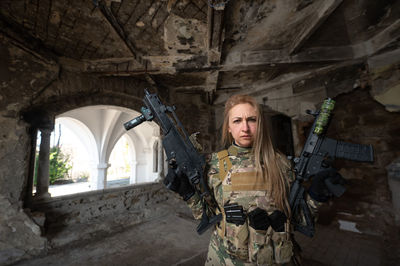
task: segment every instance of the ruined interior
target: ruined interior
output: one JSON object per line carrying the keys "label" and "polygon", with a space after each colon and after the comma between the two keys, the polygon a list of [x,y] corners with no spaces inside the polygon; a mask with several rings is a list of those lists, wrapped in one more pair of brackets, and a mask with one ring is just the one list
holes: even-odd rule
{"label": "ruined interior", "polygon": [[[201,132],[198,138],[205,154],[221,149],[220,139],[223,104],[230,95],[244,93],[256,97],[268,116],[274,142],[277,148],[287,155],[299,155],[313,120],[305,111],[318,109],[326,97],[336,100],[335,112],[327,133],[329,137],[347,142],[373,145],[375,162],[365,163],[337,160],[335,164],[347,181],[347,190],[343,196],[326,204],[321,208],[315,238],[298,236],[306,265],[395,265],[399,264],[400,187],[400,1],[390,0],[275,0],[259,1],[237,0],[177,0],[147,1],[125,0],[1,0],[0,5],[0,133],[0,265],[203,265],[207,249],[209,233],[199,236],[195,232],[196,224],[184,203],[162,185],[163,170],[154,181],[110,189],[99,184],[99,190],[54,198],[47,193],[48,183],[41,183],[36,195],[32,193],[37,136],[42,137],[44,159],[46,138],[54,128],[55,119],[78,108],[94,106],[112,106],[140,113],[145,88],[158,94],[163,101],[176,107],[176,113],[188,132]],[[118,120],[112,127],[122,127],[122,121]]]}

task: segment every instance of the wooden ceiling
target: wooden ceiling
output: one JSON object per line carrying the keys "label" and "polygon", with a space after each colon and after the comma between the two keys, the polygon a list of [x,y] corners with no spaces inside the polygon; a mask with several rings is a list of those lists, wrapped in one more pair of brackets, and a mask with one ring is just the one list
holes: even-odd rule
{"label": "wooden ceiling", "polygon": [[254,88],[254,84],[263,83],[277,84],[288,77],[302,77],[308,73],[322,71],[362,59],[387,49],[398,49],[400,33],[400,2],[393,0],[372,1],[366,0],[273,0],[263,1],[227,0],[163,0],[158,1],[112,0],[1,0],[0,5],[0,31],[15,43],[46,60],[51,60],[65,68],[97,75],[130,76],[145,75],[154,82],[184,92],[203,90],[212,94],[210,101],[223,101],[224,97],[216,97],[249,88]]}

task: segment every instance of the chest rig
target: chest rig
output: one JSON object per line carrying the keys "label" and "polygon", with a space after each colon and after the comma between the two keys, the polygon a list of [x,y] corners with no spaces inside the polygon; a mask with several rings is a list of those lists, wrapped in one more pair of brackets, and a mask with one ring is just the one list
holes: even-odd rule
{"label": "chest rig", "polygon": [[[237,148],[232,146],[227,150],[223,150],[217,153],[220,183],[222,183],[222,193],[223,195],[221,205],[225,204],[228,201],[233,201],[237,200],[243,206],[246,211],[248,210],[258,203],[257,197],[266,197],[266,192],[268,188],[262,177],[256,173],[254,164],[249,166],[246,162],[243,166],[239,161],[239,167],[235,167],[232,172],[231,170],[234,166],[229,156],[237,157],[242,155],[237,151],[244,148]],[[223,219],[220,225],[217,229],[219,236],[223,239],[225,236],[226,220],[226,216],[222,208]],[[246,170],[240,171],[234,171],[241,168],[242,167]],[[250,158],[246,159],[251,162]],[[246,156],[250,156],[248,153]]]}
{"label": "chest rig", "polygon": [[[262,176],[258,175],[255,170],[254,159],[248,149],[248,153],[243,155],[240,151],[242,149],[232,146],[227,150],[223,150],[217,153],[218,162],[219,176],[222,188],[222,205],[231,202],[237,203],[242,206],[245,211],[249,212],[257,208],[261,208],[270,213],[277,209],[276,206],[269,193],[269,188]],[[274,232],[271,227],[266,231],[255,230],[246,223],[242,225],[236,225],[226,222],[226,215],[221,207],[223,218],[219,225],[216,229],[218,234],[229,254],[236,256],[244,260],[261,264],[270,265],[274,262],[282,263],[289,261],[292,254],[292,247],[288,237],[289,229],[286,222],[285,228],[285,232]]]}

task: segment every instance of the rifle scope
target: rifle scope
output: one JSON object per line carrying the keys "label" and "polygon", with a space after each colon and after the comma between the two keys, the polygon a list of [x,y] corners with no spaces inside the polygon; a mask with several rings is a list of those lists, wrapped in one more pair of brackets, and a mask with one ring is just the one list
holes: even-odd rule
{"label": "rifle scope", "polygon": [[325,128],[328,123],[331,113],[333,110],[335,105],[335,101],[330,98],[327,98],[323,103],[321,107],[321,110],[316,121],[315,126],[314,133],[318,135],[322,134],[325,129]]}

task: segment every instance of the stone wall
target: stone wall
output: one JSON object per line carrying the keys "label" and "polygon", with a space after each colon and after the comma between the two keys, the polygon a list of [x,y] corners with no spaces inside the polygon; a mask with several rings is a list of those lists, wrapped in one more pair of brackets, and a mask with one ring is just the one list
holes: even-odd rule
{"label": "stone wall", "polygon": [[[357,229],[363,233],[375,235],[383,235],[388,234],[393,224],[393,214],[391,194],[388,187],[387,166],[400,156],[400,114],[387,112],[386,108],[374,100],[367,89],[357,89],[352,92],[335,97],[336,103],[334,116],[328,132],[328,137],[352,143],[371,144],[374,149],[374,163],[362,163],[343,160],[337,160],[336,165],[340,172],[348,181],[346,193],[340,198],[335,200],[331,209],[327,210],[331,219],[334,212],[336,216],[336,222],[341,219],[353,221],[357,224]],[[328,219],[322,222],[331,223]]]}
{"label": "stone wall", "polygon": [[388,172],[388,176],[389,186],[392,193],[392,199],[395,218],[395,221],[398,226],[400,226],[400,158],[398,158],[394,161],[388,166],[386,168]]}
{"label": "stone wall", "polygon": [[30,142],[30,137],[27,123],[20,120],[21,110],[28,105],[33,96],[37,94],[42,88],[54,80],[57,72],[57,65],[51,60],[47,60],[36,54],[32,54],[14,44],[4,35],[0,34],[0,53],[2,60],[0,71],[0,84],[1,88],[0,103],[0,152],[0,208],[1,212],[0,219],[0,264],[13,262],[16,258],[20,259],[39,254],[45,250],[46,241],[41,236],[40,228],[22,211],[23,188],[26,186],[29,166]]}
{"label": "stone wall", "polygon": [[184,126],[189,135],[199,131],[198,140],[203,148],[203,152],[208,153],[215,151],[217,144],[220,140],[220,136],[216,131],[213,116],[214,108],[207,103],[206,93],[200,94],[176,93],[171,90],[170,97],[170,104],[173,104],[177,107],[176,112],[177,116]]}
{"label": "stone wall", "polygon": [[44,255],[52,249],[64,247],[71,245],[78,241],[83,241],[98,238],[116,232],[133,225],[155,219],[161,219],[180,208],[185,208],[184,203],[173,193],[169,191],[162,185],[158,183],[150,183],[138,185],[82,193],[34,202],[30,209],[23,209],[15,204],[11,204],[8,199],[2,196],[0,198],[0,206],[4,211],[0,218],[1,233],[0,246],[0,265],[8,265],[23,259],[28,259],[38,255]]}
{"label": "stone wall", "polygon": [[49,239],[48,248],[57,248],[78,241],[86,240],[106,234],[118,231],[130,226],[153,219],[158,219],[168,214],[171,210],[167,203],[176,199],[175,195],[166,189],[162,184],[156,183],[143,184],[104,190],[94,191],[59,197],[39,202],[35,202],[32,207],[32,212],[45,213],[45,223],[43,224],[44,234]]}
{"label": "stone wall", "polygon": [[30,257],[46,253],[46,248],[47,240],[42,236],[40,227],[27,215],[19,205],[15,203],[11,203],[7,197],[0,195],[0,207],[1,211],[0,220],[0,265],[8,265],[18,260],[31,258]]}
{"label": "stone wall", "polygon": [[58,70],[57,66],[54,61],[45,59],[36,54],[32,54],[14,44],[6,37],[0,34],[0,53],[2,60],[2,65],[0,69],[0,86],[1,90],[0,101],[0,121],[1,125],[0,132],[0,194],[5,195],[13,203],[17,202],[22,196],[22,188],[26,180],[28,165],[27,161],[29,156],[30,148],[30,137],[27,130],[27,124],[20,120],[21,110],[25,107],[29,105],[32,98],[40,92],[42,88],[55,80]]}
{"label": "stone wall", "polygon": [[[162,202],[168,200],[168,193],[158,184],[153,184],[107,191],[99,191],[33,204],[32,214],[29,209],[23,210],[23,205],[29,205],[25,200],[29,192],[28,180],[32,139],[31,131],[43,124],[53,120],[56,115],[80,107],[99,104],[119,106],[137,110],[143,105],[144,88],[149,88],[152,93],[156,91],[144,77],[101,77],[91,74],[80,74],[70,69],[60,69],[56,62],[20,48],[9,42],[4,36],[0,36],[0,52],[4,61],[0,70],[0,77],[2,92],[0,96],[0,121],[2,125],[0,129],[0,188],[2,217],[0,222],[1,240],[0,244],[1,264],[9,263],[47,252],[48,248],[61,246],[79,239],[88,239],[96,233],[107,233],[165,214]],[[211,132],[208,120],[210,110],[200,95],[181,95],[172,101],[178,108],[178,114],[189,133],[200,131],[207,150],[211,145],[209,141]],[[163,88],[157,91],[163,100],[169,100],[169,89]],[[44,226],[42,232],[38,224]],[[77,231],[77,226],[83,226]]]}
{"label": "stone wall", "polygon": [[[0,209],[2,214],[0,218],[0,264],[7,264],[44,253],[51,247],[55,247],[70,243],[82,237],[88,238],[95,233],[107,233],[164,214],[161,202],[168,200],[167,194],[158,183],[136,187],[128,187],[121,190],[103,191],[59,199],[35,204],[33,212],[23,207],[31,205],[26,200],[29,193],[28,181],[30,162],[31,144],[35,142],[35,134],[31,134],[39,126],[52,120],[57,115],[75,108],[92,105],[113,105],[138,110],[143,104],[144,88],[153,88],[143,76],[125,77],[99,76],[92,74],[80,74],[72,69],[63,68],[49,56],[48,58],[26,49],[21,48],[0,33],[0,53],[3,60],[0,69],[0,84],[1,88],[0,103],[0,172]],[[202,122],[207,121],[208,109],[201,101],[193,100],[189,106],[178,102],[189,99],[184,97],[174,103],[178,106],[182,106],[182,114],[189,113],[188,108],[193,108],[202,113]],[[194,129],[201,132],[197,127],[198,120],[187,117],[181,120],[190,133]],[[164,88],[158,91],[162,99],[168,99],[169,90]],[[86,228],[82,231],[75,231],[78,224]],[[39,225],[44,225],[45,230],[41,230]],[[205,126],[208,135],[210,129]]]}

